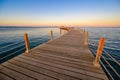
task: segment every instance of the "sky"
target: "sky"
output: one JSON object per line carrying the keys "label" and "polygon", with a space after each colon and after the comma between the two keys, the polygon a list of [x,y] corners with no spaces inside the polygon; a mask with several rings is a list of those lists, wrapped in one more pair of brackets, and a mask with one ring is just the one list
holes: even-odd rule
{"label": "sky", "polygon": [[60,25],[69,26],[103,26],[101,27],[110,26],[114,27],[116,26],[120,26],[120,0],[0,0],[0,26],[62,26]]}

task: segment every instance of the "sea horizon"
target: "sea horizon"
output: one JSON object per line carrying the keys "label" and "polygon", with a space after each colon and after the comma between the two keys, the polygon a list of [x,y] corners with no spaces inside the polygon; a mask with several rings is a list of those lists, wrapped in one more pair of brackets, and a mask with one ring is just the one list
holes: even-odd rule
{"label": "sea horizon", "polygon": [[[60,26],[0,26],[0,28],[22,28],[20,27],[27,28],[59,28]],[[67,27],[82,28],[120,28],[120,26],[66,26],[62,25],[62,26]]]}

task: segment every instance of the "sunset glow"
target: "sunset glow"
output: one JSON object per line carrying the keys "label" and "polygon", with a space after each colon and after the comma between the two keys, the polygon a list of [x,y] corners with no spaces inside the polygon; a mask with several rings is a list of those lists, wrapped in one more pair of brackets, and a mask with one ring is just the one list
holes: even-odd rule
{"label": "sunset glow", "polygon": [[58,26],[62,25],[69,26],[120,26],[120,0],[1,0],[0,3],[0,26]]}

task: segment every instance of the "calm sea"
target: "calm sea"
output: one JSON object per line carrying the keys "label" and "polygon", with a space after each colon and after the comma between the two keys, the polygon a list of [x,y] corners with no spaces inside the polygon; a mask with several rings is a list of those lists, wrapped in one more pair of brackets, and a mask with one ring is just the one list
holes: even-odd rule
{"label": "calm sea", "polygon": [[40,28],[34,27],[36,28],[30,27],[0,27],[0,63],[1,63],[9,59],[22,53],[25,51],[24,39],[23,37],[24,33],[28,33],[29,40],[30,44],[30,48],[36,47],[37,46],[50,40],[49,34],[50,32],[50,30],[52,30],[54,35],[54,39],[58,37],[59,37],[59,29],[57,28]]}
{"label": "calm sea", "polygon": [[[50,40],[49,35],[50,30],[53,30],[54,38],[58,38],[59,36],[59,29],[57,28],[43,28],[33,27],[35,28],[29,27],[0,27],[0,63],[1,63],[7,60],[24,52],[25,50],[23,36],[24,33],[28,33],[30,45],[30,48],[33,48],[37,46]],[[90,44],[94,44],[94,50],[96,49],[97,51],[97,46],[99,42],[99,39],[102,37],[106,38],[104,49],[111,55],[120,63],[120,28],[81,28],[86,30],[89,31],[89,42]],[[120,74],[120,68],[117,64],[113,63],[113,61],[103,53],[103,54],[105,57],[116,70],[117,70],[118,74]],[[118,79],[117,76],[118,75],[114,75],[115,78]],[[105,62],[104,64],[107,66],[108,66]],[[111,72],[112,74],[112,70],[109,69]],[[92,48],[91,46],[90,48]]]}
{"label": "calm sea", "polygon": [[[90,45],[89,43],[90,51],[91,49],[92,53],[96,53],[98,47],[99,39],[103,37],[106,38],[104,49],[103,53],[102,54],[103,57],[101,59],[106,68],[109,72],[110,74],[114,79],[115,80],[120,80],[120,28],[85,28],[85,30],[89,31],[89,41]],[[105,71],[105,68],[104,70],[108,76],[110,80],[111,80],[110,75],[109,77],[108,72]],[[112,58],[107,55],[106,53],[110,54],[112,57]],[[116,59],[117,63],[115,61]],[[91,45],[92,43],[92,47]]]}

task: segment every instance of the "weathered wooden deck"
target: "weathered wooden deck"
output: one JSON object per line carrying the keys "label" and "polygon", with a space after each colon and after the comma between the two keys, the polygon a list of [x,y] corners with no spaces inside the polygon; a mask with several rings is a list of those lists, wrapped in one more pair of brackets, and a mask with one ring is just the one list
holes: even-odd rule
{"label": "weathered wooden deck", "polygon": [[73,30],[68,33],[57,39],[52,41],[50,41],[31,50],[32,51],[28,54],[22,54],[0,65],[0,80],[11,80],[15,79],[20,80],[106,80],[108,79],[102,69],[103,68],[95,68],[93,65],[94,56],[93,56],[88,47],[84,45],[84,37],[81,31],[75,30]]}

